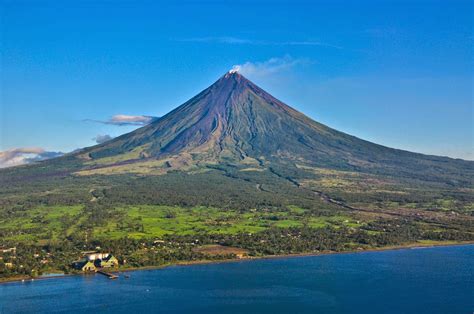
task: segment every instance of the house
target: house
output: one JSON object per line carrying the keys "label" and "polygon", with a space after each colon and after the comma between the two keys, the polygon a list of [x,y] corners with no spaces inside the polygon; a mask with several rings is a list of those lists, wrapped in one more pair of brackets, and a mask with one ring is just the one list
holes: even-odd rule
{"label": "house", "polygon": [[112,254],[108,253],[99,253],[95,252],[93,253],[89,253],[85,255],[86,259],[90,261],[100,260],[104,259],[108,256]]}
{"label": "house", "polygon": [[81,261],[74,262],[72,266],[76,269],[79,269],[83,271],[96,271],[101,268],[106,268],[117,267],[119,263],[116,257],[109,253],[99,253],[93,252],[95,253],[87,253]]}
{"label": "house", "polygon": [[97,271],[97,268],[94,263],[94,262],[87,260],[82,265],[80,269],[85,272]]}
{"label": "house", "polygon": [[10,248],[0,248],[0,252],[3,253],[15,253],[16,251],[16,247],[12,247]]}
{"label": "house", "polygon": [[85,272],[95,272],[97,269],[93,261],[90,261],[86,259],[83,260],[74,262],[72,265],[73,268],[84,271]]}
{"label": "house", "polygon": [[118,266],[118,261],[116,257],[115,257],[111,254],[110,254],[105,257],[104,258],[95,260],[95,265],[101,268],[105,268],[116,267]]}
{"label": "house", "polygon": [[236,257],[236,258],[241,259],[245,258],[246,257],[246,253],[235,253]]}

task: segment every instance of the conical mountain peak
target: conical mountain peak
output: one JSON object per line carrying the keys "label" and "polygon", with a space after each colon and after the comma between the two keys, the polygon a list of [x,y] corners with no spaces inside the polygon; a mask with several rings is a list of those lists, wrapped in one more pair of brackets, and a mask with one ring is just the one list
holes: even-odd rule
{"label": "conical mountain peak", "polygon": [[[248,99],[244,99],[250,94],[254,97],[260,97],[264,99],[264,102],[272,103],[278,107],[285,107],[286,110],[293,110],[248,79],[238,71],[234,69],[232,69],[219,78],[218,80],[207,89],[203,91],[205,94],[208,90],[211,94],[209,102],[215,105],[224,105],[223,101],[225,102],[225,106],[238,103],[242,101],[247,103]],[[259,103],[253,103],[256,105]]]}
{"label": "conical mountain peak", "polygon": [[237,71],[231,70],[222,76],[214,84],[209,87],[211,88],[221,90],[221,92],[228,91],[232,89],[243,89],[255,86],[257,86]]}
{"label": "conical mountain peak", "polygon": [[84,158],[93,160],[108,157],[127,162],[139,162],[143,159],[174,160],[173,169],[182,170],[190,165],[224,163],[241,164],[250,160],[262,167],[269,163],[299,165],[375,173],[399,175],[401,164],[405,164],[404,173],[411,175],[421,171],[413,160],[422,159],[427,165],[444,163],[441,157],[427,157],[423,155],[393,149],[368,142],[330,128],[313,120],[280,101],[250,81],[237,71],[228,71],[213,84],[185,103],[151,124],[119,137],[103,144],[86,149],[79,154]]}

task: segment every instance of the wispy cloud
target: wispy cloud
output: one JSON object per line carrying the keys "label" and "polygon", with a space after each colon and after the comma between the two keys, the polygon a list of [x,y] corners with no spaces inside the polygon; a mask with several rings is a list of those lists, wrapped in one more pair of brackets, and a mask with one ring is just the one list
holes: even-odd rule
{"label": "wispy cloud", "polygon": [[64,155],[62,152],[47,151],[42,148],[36,147],[30,147],[28,148],[17,148],[4,151],[0,151],[0,168],[3,168],[27,164],[39,161],[57,157]]}
{"label": "wispy cloud", "polygon": [[87,119],[84,121],[90,121],[105,124],[123,126],[129,125],[142,126],[146,125],[158,119],[158,117],[141,115],[136,116],[132,115],[128,115],[118,114],[120,115],[115,115],[110,118],[111,119],[105,120],[101,120]]}
{"label": "wispy cloud", "polygon": [[295,46],[319,46],[337,49],[342,49],[342,47],[340,46],[322,42],[318,41],[288,41],[286,42],[276,42],[272,44],[276,45],[280,45]]}
{"label": "wispy cloud", "polygon": [[290,70],[290,69],[300,65],[310,64],[311,60],[299,58],[294,58],[290,56],[285,56],[280,58],[274,57],[262,62],[246,62],[242,64],[238,65],[234,65],[231,71],[236,71],[246,76],[266,76],[281,72]]}
{"label": "wispy cloud", "polygon": [[240,38],[223,36],[224,37],[204,37],[190,38],[178,39],[175,41],[186,42],[206,43],[210,43],[231,44],[256,44],[257,42],[258,41],[254,41]]}
{"label": "wispy cloud", "polygon": [[105,142],[109,141],[114,138],[113,137],[107,134],[102,135],[100,134],[93,138],[92,138],[97,144],[101,144]]}
{"label": "wispy cloud", "polygon": [[202,37],[192,38],[178,39],[177,41],[183,42],[206,43],[226,44],[235,45],[248,45],[287,46],[317,46],[338,49],[343,49],[340,46],[319,41],[313,40],[291,41],[279,41],[257,40],[253,40],[234,37],[226,36],[222,36],[220,37]]}

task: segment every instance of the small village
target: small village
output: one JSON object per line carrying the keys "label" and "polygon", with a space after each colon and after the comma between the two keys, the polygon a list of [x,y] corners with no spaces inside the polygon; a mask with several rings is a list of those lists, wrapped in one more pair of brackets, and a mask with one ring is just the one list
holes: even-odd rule
{"label": "small village", "polygon": [[[103,275],[111,279],[119,278],[117,274],[119,270],[124,265],[125,268],[132,268],[137,267],[136,263],[129,265],[129,261],[124,256],[118,257],[108,250],[103,250],[99,245],[92,250],[78,252],[75,254],[69,254],[69,263],[66,257],[66,267],[62,268],[54,268],[54,261],[59,257],[58,252],[50,252],[46,249],[36,250],[29,251],[29,257],[26,261],[24,257],[20,258],[19,253],[24,254],[23,247],[12,247],[4,246],[0,248],[0,268],[11,272],[15,271],[25,275],[19,276],[23,282],[28,278],[32,280],[37,277],[48,276],[52,274],[68,274],[72,273],[95,274]],[[195,256],[191,259],[201,260],[240,259],[247,258],[249,253],[248,250],[235,247],[222,245],[217,243],[209,244],[201,244],[199,239],[195,239],[189,242],[184,242],[166,241],[159,238],[149,242],[141,242],[139,251],[145,259],[147,254],[152,256],[176,250],[180,251],[184,250]],[[70,258],[76,254],[76,258]],[[124,278],[130,278],[126,274]]]}
{"label": "small village", "polygon": [[[25,265],[18,263],[17,258],[17,247],[0,247],[0,269],[4,269],[11,270],[16,267],[20,269],[24,269]],[[32,258],[38,261],[39,265],[45,266],[50,263],[50,253],[41,252],[45,254],[33,253]],[[33,269],[31,271],[32,274],[37,273],[37,270]]]}
{"label": "small village", "polygon": [[[16,252],[16,247],[0,247],[0,262],[3,263],[4,267],[8,269],[11,269],[13,266],[13,262],[11,261],[15,258]],[[8,256],[6,257],[3,256]]]}
{"label": "small village", "polygon": [[[85,273],[99,273],[113,279],[118,277],[106,271],[106,270],[117,269],[119,265],[118,259],[110,253],[91,251],[86,252],[82,252],[82,258],[72,263],[71,266],[74,270],[81,271]],[[6,269],[12,269],[15,267],[24,268],[24,265],[17,263],[17,247],[0,247],[0,264]],[[38,259],[39,263],[45,265],[50,262],[50,253],[40,252],[44,254],[35,253],[31,256],[35,259]],[[32,268],[31,273],[34,274],[38,271]]]}

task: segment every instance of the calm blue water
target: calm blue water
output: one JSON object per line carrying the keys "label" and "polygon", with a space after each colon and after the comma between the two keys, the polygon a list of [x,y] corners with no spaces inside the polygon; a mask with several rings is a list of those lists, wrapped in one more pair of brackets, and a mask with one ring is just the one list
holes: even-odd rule
{"label": "calm blue water", "polygon": [[174,267],[158,270],[129,272],[130,279],[109,280],[101,275],[78,276],[56,279],[38,280],[33,282],[0,284],[0,313],[33,313],[56,312],[83,313],[140,313],[144,312],[167,313],[375,313],[474,313],[474,245],[467,246],[445,247],[377,252],[236,262],[216,264]]}

